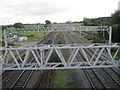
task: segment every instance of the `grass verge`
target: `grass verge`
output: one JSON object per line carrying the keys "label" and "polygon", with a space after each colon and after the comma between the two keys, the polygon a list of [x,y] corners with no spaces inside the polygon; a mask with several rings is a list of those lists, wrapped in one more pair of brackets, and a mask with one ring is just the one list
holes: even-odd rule
{"label": "grass verge", "polygon": [[53,88],[73,88],[73,85],[74,83],[71,79],[70,81],[70,76],[68,70],[56,70],[56,72],[54,80],[52,87]]}
{"label": "grass verge", "polygon": [[[69,70],[57,70],[55,72],[54,80],[52,82],[51,88],[73,88],[74,86],[73,86],[74,85],[74,82],[72,80],[69,72]],[[53,55],[50,60],[53,60],[56,61],[56,62],[60,60],[57,54],[56,54],[56,52],[53,52]],[[65,41],[62,39],[62,37],[60,36],[58,36],[56,41],[57,44],[63,44]],[[65,54],[65,51],[62,50],[62,53]],[[59,34],[60,35],[60,34]],[[62,34],[61,35],[62,35]]]}
{"label": "grass verge", "polygon": [[[25,33],[17,33],[15,34],[19,36],[17,37],[27,37],[31,35],[33,36],[29,37],[27,41],[21,41],[24,42],[31,42],[36,41],[41,37],[42,37],[48,33],[46,32],[38,32],[40,33],[36,32],[29,32]],[[19,42],[21,42],[20,40]]]}

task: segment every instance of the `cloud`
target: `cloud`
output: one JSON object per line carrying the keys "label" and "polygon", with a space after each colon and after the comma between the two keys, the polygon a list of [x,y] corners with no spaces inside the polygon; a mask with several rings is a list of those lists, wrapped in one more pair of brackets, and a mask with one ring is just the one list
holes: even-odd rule
{"label": "cloud", "polygon": [[64,12],[70,9],[67,7],[62,7],[54,3],[50,2],[23,2],[25,3],[13,4],[3,4],[1,5],[3,9],[0,11],[3,13],[15,15],[20,16],[24,15],[22,16],[27,15],[33,15],[31,16],[36,15],[48,15],[58,13]]}
{"label": "cloud", "polygon": [[118,3],[118,10],[120,10],[120,0]]}
{"label": "cloud", "polygon": [[15,22],[30,23],[38,22],[42,23],[47,19],[52,21],[53,22],[62,22],[70,20],[75,21],[80,21],[84,18],[82,17],[95,18],[104,16],[108,16],[115,11],[118,7],[118,1],[120,0],[0,0],[0,24],[14,24]]}

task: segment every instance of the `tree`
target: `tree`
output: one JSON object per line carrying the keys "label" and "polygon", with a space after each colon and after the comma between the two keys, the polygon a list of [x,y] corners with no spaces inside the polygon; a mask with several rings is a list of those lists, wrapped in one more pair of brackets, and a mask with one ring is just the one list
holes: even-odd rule
{"label": "tree", "polygon": [[2,31],[5,29],[7,29],[7,26],[2,26]]}
{"label": "tree", "polygon": [[112,25],[112,41],[115,42],[120,42],[120,24],[114,24],[116,25]]}
{"label": "tree", "polygon": [[93,25],[93,21],[92,23],[91,19],[87,18],[84,18],[83,22],[85,26],[89,26]]}
{"label": "tree", "polygon": [[69,24],[73,22],[70,20],[69,21],[65,22]]}
{"label": "tree", "polygon": [[46,27],[50,27],[51,25],[51,21],[47,20],[46,19],[44,27],[45,26]]}
{"label": "tree", "polygon": [[13,26],[16,28],[24,28],[24,25],[21,23],[15,23]]}
{"label": "tree", "polygon": [[57,24],[57,22],[53,22],[53,24]]}
{"label": "tree", "polygon": [[49,25],[47,24],[51,24],[51,21],[47,20],[46,19],[45,24]]}
{"label": "tree", "polygon": [[112,24],[116,24],[120,23],[120,15],[119,17],[120,13],[120,10],[117,11],[113,14],[111,16],[112,20]]}
{"label": "tree", "polygon": [[113,35],[112,38],[113,36],[112,40],[115,42],[120,42],[120,15],[119,17],[120,13],[120,10],[117,11],[113,14],[111,16],[112,22],[111,20],[112,24],[111,22],[112,26],[113,29],[111,30],[113,30],[112,35]]}

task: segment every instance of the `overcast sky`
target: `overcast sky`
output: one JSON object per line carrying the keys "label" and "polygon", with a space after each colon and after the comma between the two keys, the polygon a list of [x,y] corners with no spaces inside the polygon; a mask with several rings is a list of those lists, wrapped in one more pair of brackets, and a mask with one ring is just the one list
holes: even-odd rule
{"label": "overcast sky", "polygon": [[49,20],[52,22],[65,22],[69,20],[74,21],[82,21],[84,17],[93,18],[101,17],[106,16],[110,16],[112,12],[113,14],[114,12],[114,11],[118,9],[118,4],[119,0],[0,0],[0,25],[13,24],[17,22],[28,23],[43,23],[46,21],[44,20]]}

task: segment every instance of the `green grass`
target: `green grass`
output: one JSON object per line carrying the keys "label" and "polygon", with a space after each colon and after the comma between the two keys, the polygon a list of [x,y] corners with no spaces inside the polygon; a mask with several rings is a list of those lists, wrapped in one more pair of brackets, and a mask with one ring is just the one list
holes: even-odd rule
{"label": "green grass", "polygon": [[82,23],[74,23],[71,25],[76,26],[82,26],[84,24]]}
{"label": "green grass", "polygon": [[54,49],[50,58],[49,62],[60,62],[60,59],[57,54],[55,50]]}
{"label": "green grass", "polygon": [[23,37],[31,35],[38,35],[36,34],[40,35],[44,33],[42,32],[37,33],[39,32],[24,32],[20,33],[17,33],[15,34],[22,37],[23,35]]}
{"label": "green grass", "polygon": [[74,84],[72,80],[70,80],[70,75],[68,71],[69,70],[56,70],[56,75],[54,79],[53,86],[52,84],[52,88],[73,88],[73,84]]}
{"label": "green grass", "polygon": [[[104,39],[106,38],[101,35],[100,37],[100,32],[90,31],[81,31],[87,34],[89,35],[86,35],[82,34],[81,37],[79,31],[74,31],[78,36],[87,40],[89,41],[87,42],[94,43],[108,43],[108,40]],[[93,28],[93,27],[92,26],[92,28]]]}
{"label": "green grass", "polygon": [[[49,61],[52,62],[60,62],[60,59],[57,54],[55,50],[53,50],[52,54]],[[57,38],[56,43],[58,44],[62,44],[63,42],[61,39]]]}
{"label": "green grass", "polygon": [[[50,87],[55,88],[73,88],[74,83],[73,82],[70,78],[71,77],[68,71],[69,70],[56,70],[55,72],[55,76],[53,82],[52,81],[52,86]],[[60,61],[59,57],[58,56],[55,51],[54,51],[51,58],[50,59],[51,63],[53,61],[56,62]],[[64,40],[59,36],[58,35],[56,42],[58,44],[63,44],[64,42]],[[64,51],[60,51],[64,54],[66,53]],[[52,60],[52,61],[51,61],[51,60]]]}
{"label": "green grass", "polygon": [[97,26],[81,26],[81,28],[91,28],[89,29],[97,28]]}
{"label": "green grass", "polygon": [[[0,33],[0,39],[2,39],[3,35],[1,30]],[[0,46],[2,46],[2,41],[0,41]]]}
{"label": "green grass", "polygon": [[[117,48],[113,48],[111,49],[112,55],[113,56],[114,56],[117,50]],[[120,58],[120,51],[119,51],[116,56],[115,59],[115,60],[119,60]]]}
{"label": "green grass", "polygon": [[0,38],[2,38],[2,31],[0,31]]}
{"label": "green grass", "polygon": [[78,26],[82,28],[88,28],[93,29],[94,28],[98,28],[98,26],[84,26],[83,23],[78,23],[74,24],[71,25],[75,26]]}
{"label": "green grass", "polygon": [[[25,25],[24,28],[38,28],[38,25]],[[39,27],[44,27],[44,25],[39,25]]]}
{"label": "green grass", "polygon": [[42,37],[48,33],[44,32],[38,32],[40,33],[36,32],[26,32],[28,33],[24,32],[22,33],[18,33],[14,34],[19,36],[17,37],[26,37],[30,35],[32,35],[34,36],[27,39],[29,40],[25,41],[21,41],[24,42],[32,42],[36,41],[41,37]]}

